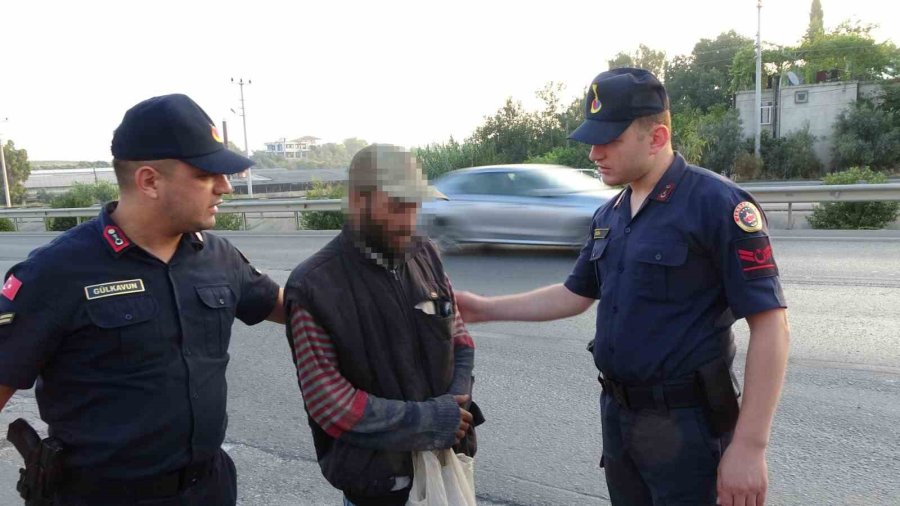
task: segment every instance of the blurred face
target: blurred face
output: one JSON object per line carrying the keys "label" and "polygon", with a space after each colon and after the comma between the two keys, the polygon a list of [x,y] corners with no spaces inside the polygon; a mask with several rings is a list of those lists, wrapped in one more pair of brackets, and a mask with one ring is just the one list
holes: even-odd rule
{"label": "blurred face", "polygon": [[225,175],[207,172],[177,160],[173,168],[162,173],[159,189],[159,199],[160,211],[168,221],[172,230],[178,233],[189,233],[214,228],[218,207],[223,201],[223,195],[232,193],[233,189]]}
{"label": "blurred face", "polygon": [[355,214],[359,230],[369,244],[381,251],[396,254],[402,254],[410,245],[414,234],[419,204],[412,202],[406,202],[389,196],[380,190],[362,193],[354,192],[351,196],[351,213]]}
{"label": "blurred face", "polygon": [[652,150],[652,135],[648,132],[643,131],[639,125],[632,123],[616,140],[604,145],[593,145],[589,154],[589,158],[595,165],[600,176],[605,184],[612,186],[627,184],[644,177],[651,170]]}

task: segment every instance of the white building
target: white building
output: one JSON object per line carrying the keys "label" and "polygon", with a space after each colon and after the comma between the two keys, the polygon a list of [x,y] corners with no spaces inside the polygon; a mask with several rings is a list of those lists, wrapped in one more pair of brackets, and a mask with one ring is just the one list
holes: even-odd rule
{"label": "white building", "polygon": [[312,147],[317,145],[319,138],[311,136],[306,136],[291,140],[284,138],[271,142],[265,142],[267,153],[275,154],[284,158],[306,158]]}

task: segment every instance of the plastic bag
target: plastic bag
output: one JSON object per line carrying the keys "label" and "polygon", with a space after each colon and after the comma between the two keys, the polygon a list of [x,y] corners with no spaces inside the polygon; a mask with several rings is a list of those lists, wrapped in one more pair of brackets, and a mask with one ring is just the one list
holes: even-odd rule
{"label": "plastic bag", "polygon": [[407,506],[476,506],[474,482],[474,459],[463,454],[455,454],[451,449],[443,450],[413,452],[413,480]]}

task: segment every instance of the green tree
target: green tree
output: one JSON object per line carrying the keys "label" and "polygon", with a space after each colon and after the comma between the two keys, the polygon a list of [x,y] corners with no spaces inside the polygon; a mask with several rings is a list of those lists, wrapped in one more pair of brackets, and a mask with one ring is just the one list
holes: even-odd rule
{"label": "green tree", "polygon": [[809,18],[809,24],[803,40],[810,41],[814,41],[825,33],[824,26],[824,14],[820,0],[812,0]]}
{"label": "green tree", "polygon": [[702,115],[700,110],[696,108],[684,107],[681,111],[672,114],[672,140],[673,148],[677,151],[690,163],[697,164],[701,164],[703,155],[705,152],[709,141],[699,133]]}
{"label": "green tree", "polygon": [[[900,202],[841,202],[839,203],[826,203],[818,205],[807,219],[813,228],[822,229],[880,229],[896,220],[900,214]],[[887,183],[887,176],[873,171],[867,167],[855,167],[845,171],[824,176],[824,184],[831,185],[865,183],[874,184]]]}
{"label": "green tree", "polygon": [[[19,204],[24,203],[26,190],[23,183],[30,177],[31,170],[31,166],[28,160],[28,155],[26,149],[16,149],[13,141],[9,140],[2,147],[5,161],[10,191],[10,199],[13,204]],[[2,178],[0,178],[0,191],[5,191],[2,187]]]}
{"label": "green tree", "polygon": [[869,100],[860,100],[851,108],[841,113],[834,125],[833,146],[832,154],[834,163],[837,167],[868,166],[876,170],[890,170],[900,166],[900,106],[900,88],[888,88],[880,104]]}
{"label": "green tree", "polygon": [[838,70],[841,80],[874,80],[891,79],[900,76],[900,50],[891,42],[887,41],[880,43],[876,42],[871,35],[874,25],[853,24],[845,22],[832,31],[810,40],[804,40],[797,50],[799,58],[804,62],[802,68],[806,82],[815,82],[816,72]]}
{"label": "green tree", "polygon": [[666,61],[666,55],[664,51],[660,51],[654,50],[643,44],[640,44],[637,50],[631,54],[623,52],[618,53],[613,59],[608,61],[610,70],[617,68],[628,67],[632,67],[645,69],[653,73],[661,81],[665,81]]}
{"label": "green tree", "polygon": [[242,155],[246,155],[245,154],[244,150],[239,147],[233,142],[230,140],[227,141],[227,146],[226,146],[229,150]]}
{"label": "green tree", "polygon": [[351,158],[356,155],[356,153],[368,145],[368,142],[363,139],[357,138],[348,138],[343,140],[343,143],[347,156]]}
{"label": "green tree", "polygon": [[523,163],[532,153],[532,145],[537,136],[537,126],[534,116],[526,112],[521,102],[515,101],[510,97],[500,109],[492,116],[487,117],[482,125],[478,127],[473,135],[475,141],[484,146],[489,146],[494,150],[498,163]]}
{"label": "green tree", "polygon": [[691,55],[676,57],[666,65],[666,84],[669,94],[673,112],[691,108],[698,108],[704,113],[716,105],[731,106],[731,69],[736,54],[747,47],[753,47],[753,41],[732,31],[720,33],[715,39],[702,39],[695,45]]}
{"label": "green tree", "polygon": [[590,147],[577,142],[570,146],[560,146],[552,149],[544,154],[533,156],[526,161],[526,163],[561,165],[578,168],[593,168],[594,164],[590,160],[588,156]]}
{"label": "green tree", "polygon": [[[98,204],[102,204],[118,198],[118,187],[106,181],[90,184],[76,183],[67,191],[54,197],[50,204],[51,208],[83,208]],[[77,225],[80,220],[74,217],[50,218],[50,230],[57,231],[65,231]]]}
{"label": "green tree", "polygon": [[741,122],[737,111],[733,109],[727,110],[721,105],[714,108],[706,115],[702,117],[698,129],[698,135],[705,140],[706,149],[702,154],[702,166],[717,173],[729,175],[733,172],[735,161],[742,150],[742,133]]}

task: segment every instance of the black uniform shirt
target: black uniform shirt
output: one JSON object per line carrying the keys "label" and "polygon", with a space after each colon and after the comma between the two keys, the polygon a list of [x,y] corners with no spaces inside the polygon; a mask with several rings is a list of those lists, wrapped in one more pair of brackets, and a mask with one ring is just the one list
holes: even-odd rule
{"label": "black uniform shirt", "polygon": [[135,478],[166,472],[213,456],[223,441],[226,425],[226,369],[232,324],[235,317],[250,325],[260,322],[274,309],[279,285],[252,267],[235,247],[226,240],[206,233],[184,234],[168,265],[132,243],[110,218],[114,202],[95,219],[66,232],[47,245],[37,249],[8,272],[0,300],[0,324],[0,384],[27,390],[37,380],[36,395],[42,419],[49,424],[50,433],[67,444],[67,466],[83,468],[109,478]]}
{"label": "black uniform shirt", "polygon": [[630,187],[596,212],[589,238],[564,286],[575,294],[599,299],[593,357],[599,370],[613,379],[632,384],[648,384],[687,375],[717,357],[733,358],[734,350],[731,326],[736,319],[786,305],[764,218],[752,196],[729,180],[702,168],[688,165],[678,153],[638,213],[632,219]]}

